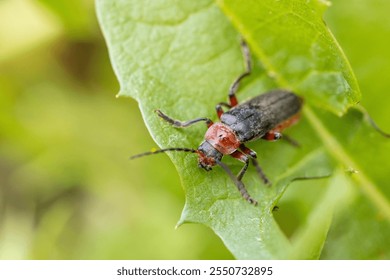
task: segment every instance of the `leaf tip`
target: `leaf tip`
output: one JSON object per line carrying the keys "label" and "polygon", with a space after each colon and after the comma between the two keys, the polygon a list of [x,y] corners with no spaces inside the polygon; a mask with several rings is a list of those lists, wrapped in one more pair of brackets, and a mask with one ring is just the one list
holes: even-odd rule
{"label": "leaf tip", "polygon": [[317,8],[320,13],[323,14],[332,4],[332,2],[327,0],[317,0],[318,8]]}
{"label": "leaf tip", "polygon": [[332,4],[332,2],[327,0],[318,0],[319,4],[324,6],[325,7],[330,7]]}
{"label": "leaf tip", "polygon": [[115,96],[116,98],[125,97],[130,97],[132,96],[128,93],[122,90],[120,90]]}
{"label": "leaf tip", "polygon": [[181,217],[175,226],[175,230],[176,230],[185,223],[187,222]]}

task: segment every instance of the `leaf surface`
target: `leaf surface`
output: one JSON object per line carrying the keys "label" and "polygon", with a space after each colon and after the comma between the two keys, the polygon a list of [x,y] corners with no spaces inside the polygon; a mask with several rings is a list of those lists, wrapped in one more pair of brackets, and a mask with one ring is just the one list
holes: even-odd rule
{"label": "leaf surface", "polygon": [[[363,116],[358,111],[341,120],[332,114],[341,115],[360,100],[360,92],[348,61],[321,18],[326,6],[324,1],[208,1],[150,1],[141,3],[133,0],[110,1],[98,0],[97,5],[98,15],[108,46],[112,63],[121,87],[119,96],[130,96],[138,101],[147,126],[157,144],[161,147],[187,147],[196,148],[202,140],[206,128],[200,124],[186,129],[176,129],[159,119],[153,110],[158,109],[175,119],[186,120],[215,115],[214,106],[218,103],[226,100],[230,84],[244,69],[239,43],[241,34],[249,44],[253,54],[254,70],[250,78],[242,83],[238,96],[241,101],[274,88],[289,88],[305,98],[304,116],[300,123],[286,132],[301,143],[300,150],[283,141],[279,143],[263,142],[250,143],[250,147],[258,152],[260,164],[273,183],[272,187],[264,186],[254,170],[250,169],[243,179],[250,194],[260,202],[256,208],[244,201],[226,174],[219,167],[208,173],[197,168],[196,156],[180,153],[169,154],[178,171],[185,191],[186,201],[179,224],[190,222],[203,224],[212,228],[220,237],[237,259],[253,259],[319,258],[338,201],[349,201],[357,190],[347,186],[359,184],[365,186],[364,191],[385,217],[390,217],[389,203],[378,189],[374,181],[362,171],[352,183],[344,171],[349,168],[359,169],[359,157],[354,157],[346,147],[351,143],[342,138],[346,134],[349,141],[357,133],[349,129],[353,124],[358,130],[362,125]],[[276,222],[272,211],[290,184],[302,178],[326,176],[332,173],[339,174],[332,179],[313,181],[313,185],[318,191],[312,213],[307,213],[297,230],[290,237]],[[227,157],[223,160],[237,174],[243,164]],[[340,121],[347,132],[329,129]]]}

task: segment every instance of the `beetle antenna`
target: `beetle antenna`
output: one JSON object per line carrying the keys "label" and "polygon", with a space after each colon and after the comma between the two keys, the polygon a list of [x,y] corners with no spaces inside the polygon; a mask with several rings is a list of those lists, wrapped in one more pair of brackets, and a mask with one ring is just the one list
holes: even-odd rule
{"label": "beetle antenna", "polygon": [[175,151],[188,152],[195,153],[198,151],[190,148],[166,148],[164,149],[163,149],[147,152],[139,154],[134,155],[129,158],[130,160],[141,157],[151,155],[160,153],[164,153],[168,151]]}

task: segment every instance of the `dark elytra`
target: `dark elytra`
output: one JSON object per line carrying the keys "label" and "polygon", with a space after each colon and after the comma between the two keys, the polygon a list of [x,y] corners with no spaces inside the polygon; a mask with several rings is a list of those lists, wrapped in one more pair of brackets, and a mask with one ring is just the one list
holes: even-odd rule
{"label": "dark elytra", "polygon": [[221,116],[221,122],[229,126],[236,134],[240,142],[246,142],[258,139],[264,136],[268,132],[286,120],[299,113],[302,103],[301,98],[291,92],[283,90],[274,90],[255,97],[230,109]]}

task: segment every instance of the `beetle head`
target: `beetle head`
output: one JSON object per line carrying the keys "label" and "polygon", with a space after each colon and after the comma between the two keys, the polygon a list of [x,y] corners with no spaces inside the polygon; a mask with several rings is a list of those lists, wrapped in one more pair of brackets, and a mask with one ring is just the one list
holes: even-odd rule
{"label": "beetle head", "polygon": [[207,171],[211,171],[212,167],[216,165],[216,160],[220,161],[222,158],[223,154],[217,150],[207,141],[203,141],[200,145],[197,150],[198,156],[199,154],[198,162],[198,166],[206,170]]}

